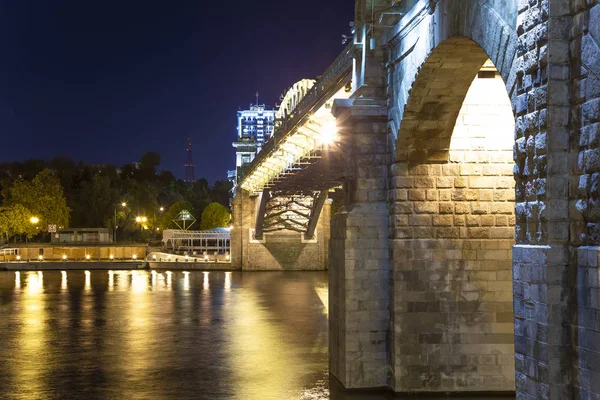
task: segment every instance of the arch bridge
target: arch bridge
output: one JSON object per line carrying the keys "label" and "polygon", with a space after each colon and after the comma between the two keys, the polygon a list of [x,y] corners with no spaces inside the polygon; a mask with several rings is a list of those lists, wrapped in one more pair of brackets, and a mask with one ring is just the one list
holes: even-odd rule
{"label": "arch bridge", "polygon": [[[555,0],[356,0],[355,40],[302,96],[293,95],[274,137],[243,174],[234,208],[233,242],[243,243],[242,249],[232,250],[232,259],[245,269],[257,269],[260,263],[286,268],[329,265],[330,372],[346,388],[389,388],[398,393],[435,392],[516,392],[517,399],[600,399],[600,282],[599,278],[600,240],[600,5],[597,0],[570,2]],[[326,193],[337,187],[344,205],[330,220]],[[290,246],[291,231],[300,246]]]}

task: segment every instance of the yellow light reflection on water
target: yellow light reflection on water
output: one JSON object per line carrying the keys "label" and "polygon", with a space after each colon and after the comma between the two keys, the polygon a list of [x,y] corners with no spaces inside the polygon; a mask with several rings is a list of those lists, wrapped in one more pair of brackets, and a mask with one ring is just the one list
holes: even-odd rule
{"label": "yellow light reflection on water", "polygon": [[26,276],[26,292],[30,294],[38,294],[43,292],[43,274],[40,270],[36,273],[32,272],[28,272]]}
{"label": "yellow light reflection on water", "polygon": [[90,271],[86,270],[85,273],[85,284],[84,291],[90,291],[91,287],[91,275]]}
{"label": "yellow light reflection on water", "polygon": [[155,288],[157,281],[157,272],[153,270],[151,272],[151,282],[152,288]]}
{"label": "yellow light reflection on water", "polygon": [[48,340],[46,320],[45,297],[43,286],[43,274],[40,270],[38,273],[28,272],[23,274],[25,289],[20,296],[19,300],[22,305],[18,318],[20,323],[16,324],[16,328],[11,334],[17,338],[17,346],[11,356],[13,361],[9,363],[16,388],[24,388],[28,394],[43,393],[47,389],[44,377],[48,363],[46,349]]}
{"label": "yellow light reflection on water", "polygon": [[16,272],[15,273],[15,287],[16,289],[20,289],[21,287],[21,281],[20,272],[18,271]]}
{"label": "yellow light reflection on water", "polygon": [[203,280],[203,288],[204,290],[208,290],[210,289],[209,276],[209,272],[203,272],[204,277]]}
{"label": "yellow light reflection on water", "polygon": [[108,273],[108,289],[109,291],[113,291],[114,289],[114,272],[111,270],[109,270]]}
{"label": "yellow light reflection on water", "polygon": [[315,288],[315,292],[316,292],[324,307],[324,312],[327,316],[328,314],[328,287],[326,286],[316,286]]}
{"label": "yellow light reflection on water", "polygon": [[300,371],[302,363],[293,346],[289,346],[285,338],[286,334],[268,309],[259,301],[259,297],[248,289],[238,290],[236,300],[229,303],[225,310],[226,318],[232,322],[225,325],[228,334],[232,368],[237,384],[235,398],[250,400],[277,399],[290,399],[289,388],[298,387],[302,378],[293,374],[272,374],[273,369],[278,370]]}
{"label": "yellow light reflection on water", "polygon": [[191,274],[187,271],[185,271],[183,272],[184,276],[184,290],[189,290],[190,286],[190,280],[189,275]]}
{"label": "yellow light reflection on water", "polygon": [[226,291],[230,291],[231,289],[231,272],[225,272],[225,284],[224,286]]}
{"label": "yellow light reflection on water", "polygon": [[145,273],[136,271],[132,271],[131,275],[132,277],[132,288],[133,292],[137,293],[144,292],[147,290],[148,286],[148,277]]}
{"label": "yellow light reflection on water", "polygon": [[172,284],[172,272],[170,271],[166,271],[167,279],[167,286],[171,286]]}
{"label": "yellow light reflection on water", "polygon": [[61,288],[62,290],[66,290],[67,288],[67,272],[65,271],[61,271]]}

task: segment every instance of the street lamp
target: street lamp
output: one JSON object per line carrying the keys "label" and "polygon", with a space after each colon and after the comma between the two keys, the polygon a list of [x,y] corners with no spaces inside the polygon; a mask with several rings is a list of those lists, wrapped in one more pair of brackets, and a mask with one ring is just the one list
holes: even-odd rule
{"label": "street lamp", "polygon": [[147,218],[143,216],[139,216],[137,217],[136,217],[135,221],[140,224],[140,232],[142,232],[144,227],[144,225],[147,221]]}
{"label": "street lamp", "polygon": [[[159,229],[160,228],[156,228],[156,219],[155,212],[153,212],[153,231],[152,236],[154,241],[155,235],[155,231],[158,231]],[[162,213],[164,211],[164,207],[160,205],[159,210]]]}
{"label": "street lamp", "polygon": [[[113,236],[113,243],[116,243],[116,239],[117,239],[116,235],[117,225],[117,208],[115,205],[114,212],[114,217]],[[127,203],[125,202],[121,202],[121,207],[125,208],[127,205]]]}

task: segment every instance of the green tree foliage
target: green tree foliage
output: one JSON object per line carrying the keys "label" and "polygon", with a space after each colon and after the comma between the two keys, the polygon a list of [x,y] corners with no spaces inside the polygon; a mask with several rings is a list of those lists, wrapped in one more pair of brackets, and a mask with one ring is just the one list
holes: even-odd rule
{"label": "green tree foliage", "polygon": [[[211,188],[206,180],[200,179],[193,184],[186,183],[167,170],[160,170],[160,154],[148,151],[136,162],[117,167],[109,164],[87,164],[64,157],[56,157],[47,162],[42,160],[8,163],[0,163],[0,207],[20,205],[27,211],[27,221],[33,216],[40,218],[37,229],[45,231],[48,224],[55,223],[59,226],[86,227],[115,227],[115,210],[118,239],[129,241],[150,235],[150,230],[140,232],[140,225],[134,221],[137,216],[143,216],[147,218],[149,228],[156,234],[156,227],[161,229],[178,228],[171,222],[183,208],[199,219],[205,209],[211,202],[217,202],[228,208],[231,185],[227,182],[217,182]],[[199,221],[191,229],[200,229]],[[54,212],[53,207],[63,211]],[[120,205],[126,201],[126,208]],[[161,212],[159,207],[164,207],[165,211]],[[25,226],[32,230],[30,223]]]}
{"label": "green tree foliage", "polygon": [[65,199],[62,187],[58,178],[54,172],[48,169],[45,169],[38,173],[32,181],[18,180],[14,183],[10,191],[11,198],[10,204],[19,204],[30,211],[35,217],[39,218],[40,227],[45,227],[50,224],[54,224],[58,226],[67,227],[69,223],[70,210]]}
{"label": "green tree foliage", "polygon": [[16,235],[27,235],[29,238],[38,233],[40,228],[39,224],[35,225],[30,222],[32,212],[20,204],[12,204],[14,205],[0,207],[0,232],[6,235],[7,239]]}
{"label": "green tree foliage", "polygon": [[204,230],[227,227],[231,219],[231,216],[227,208],[217,202],[213,202],[206,207],[203,212],[201,218],[201,229]]}
{"label": "green tree foliage", "polygon": [[[118,203],[118,192],[116,188],[111,187],[111,182],[109,177],[97,174],[88,181],[81,182],[81,188],[74,197],[72,218],[84,227],[99,227],[104,226],[112,228],[114,224],[114,218],[109,218],[113,216]],[[77,207],[77,204],[85,204],[85,207]]]}

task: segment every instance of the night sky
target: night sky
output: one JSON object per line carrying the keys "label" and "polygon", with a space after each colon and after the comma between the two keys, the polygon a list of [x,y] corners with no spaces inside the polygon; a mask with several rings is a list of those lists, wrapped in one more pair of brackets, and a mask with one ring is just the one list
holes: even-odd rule
{"label": "night sky", "polygon": [[187,136],[193,137],[196,177],[206,177],[209,181],[226,180],[226,171],[234,167],[234,149],[230,146],[236,135],[236,110],[255,101],[256,90],[262,102],[273,105],[287,88],[300,79],[320,75],[342,50],[341,34],[349,34],[349,23],[353,18],[354,0],[306,0],[299,2],[260,0],[251,2],[191,0],[158,1],[126,0],[113,1],[85,0],[0,0],[0,162],[37,158],[48,159],[61,154],[88,163],[114,163],[118,165],[138,160],[144,151],[158,151],[163,158],[161,168],[170,170],[182,179]]}

